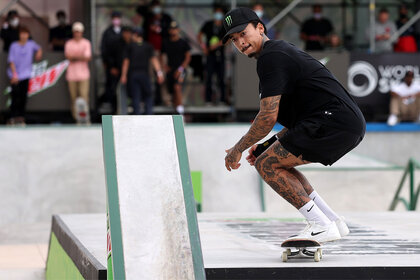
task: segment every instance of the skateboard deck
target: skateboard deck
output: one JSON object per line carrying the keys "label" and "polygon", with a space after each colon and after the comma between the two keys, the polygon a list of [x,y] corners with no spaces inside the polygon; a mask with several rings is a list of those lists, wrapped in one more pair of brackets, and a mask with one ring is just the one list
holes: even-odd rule
{"label": "skateboard deck", "polygon": [[315,240],[303,239],[299,239],[295,240],[285,240],[280,246],[287,249],[282,253],[282,261],[287,262],[289,258],[306,258],[310,257],[314,259],[315,262],[319,262],[322,258],[322,253],[321,244]]}

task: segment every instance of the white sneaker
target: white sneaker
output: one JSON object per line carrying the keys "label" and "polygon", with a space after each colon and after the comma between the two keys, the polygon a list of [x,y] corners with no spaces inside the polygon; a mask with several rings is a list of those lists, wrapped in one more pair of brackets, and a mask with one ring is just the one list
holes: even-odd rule
{"label": "white sneaker", "polygon": [[398,122],[398,117],[396,115],[392,114],[388,117],[387,124],[390,126],[395,126]]}
{"label": "white sneaker", "polygon": [[331,222],[329,225],[325,226],[318,224],[313,221],[309,221],[309,227],[305,228],[302,232],[295,236],[290,237],[287,241],[291,240],[304,239],[314,240],[320,243],[341,239],[341,236],[335,222]]}
{"label": "white sneaker", "polygon": [[344,217],[341,217],[334,222],[336,225],[338,229],[341,236],[342,237],[343,237],[349,234],[349,232],[350,232],[348,227],[344,220]]}

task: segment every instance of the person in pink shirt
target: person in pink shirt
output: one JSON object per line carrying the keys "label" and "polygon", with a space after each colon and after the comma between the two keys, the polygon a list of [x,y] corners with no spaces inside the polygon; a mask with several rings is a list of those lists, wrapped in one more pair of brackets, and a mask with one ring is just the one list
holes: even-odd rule
{"label": "person in pink shirt", "polygon": [[75,108],[76,99],[79,97],[83,98],[89,109],[89,90],[90,72],[88,63],[91,59],[92,54],[90,41],[84,38],[83,37],[84,28],[83,24],[79,22],[75,22],[72,27],[73,38],[67,41],[65,45],[65,56],[70,62],[67,70],[66,77],[67,78],[71,101],[71,109],[74,120],[78,120]]}

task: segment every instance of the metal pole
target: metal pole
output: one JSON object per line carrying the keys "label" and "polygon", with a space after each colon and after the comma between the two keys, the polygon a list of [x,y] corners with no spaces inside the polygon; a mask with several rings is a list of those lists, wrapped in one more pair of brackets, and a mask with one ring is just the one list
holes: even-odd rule
{"label": "metal pole", "polygon": [[293,0],[289,5],[280,12],[269,22],[268,22],[266,26],[267,30],[274,26],[275,24],[285,16],[296,6],[301,2],[303,1],[301,0]]}
{"label": "metal pole", "polygon": [[401,34],[405,32],[410,26],[417,22],[418,19],[420,19],[420,9],[416,14],[399,29],[390,37],[389,42],[393,43],[393,42],[397,40]]}
{"label": "metal pole", "polygon": [[231,0],[231,9],[235,9],[237,6],[237,1],[235,0]]}
{"label": "metal pole", "polygon": [[369,8],[370,14],[370,50],[371,52],[375,52],[375,27],[376,23],[375,14],[375,0],[370,0]]}

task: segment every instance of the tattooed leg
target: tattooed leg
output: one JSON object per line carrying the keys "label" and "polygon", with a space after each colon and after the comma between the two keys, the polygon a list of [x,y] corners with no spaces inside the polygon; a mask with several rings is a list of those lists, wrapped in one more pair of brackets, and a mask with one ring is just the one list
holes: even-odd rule
{"label": "tattooed leg", "polygon": [[290,168],[290,170],[289,170],[300,182],[304,188],[307,194],[310,195],[314,190],[313,188],[304,175],[299,171],[295,168]]}
{"label": "tattooed leg", "polygon": [[301,157],[296,157],[282,147],[282,145],[277,141],[260,156],[257,159],[255,163],[255,167],[266,183],[270,185],[276,192],[296,208],[299,209],[308,202],[311,201],[304,186],[297,176],[296,177],[293,170],[295,166],[309,163],[301,159]]}

